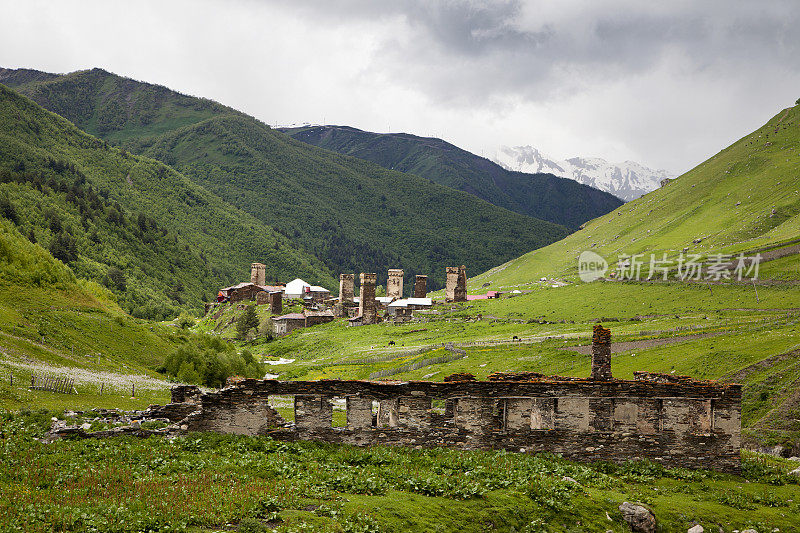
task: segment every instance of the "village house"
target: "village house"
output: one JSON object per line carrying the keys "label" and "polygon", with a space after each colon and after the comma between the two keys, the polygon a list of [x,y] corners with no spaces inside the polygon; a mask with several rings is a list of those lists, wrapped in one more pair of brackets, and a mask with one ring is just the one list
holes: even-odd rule
{"label": "village house", "polygon": [[306,316],[301,313],[291,313],[272,318],[273,326],[273,331],[276,336],[282,336],[287,334],[296,329],[304,328],[306,325]]}

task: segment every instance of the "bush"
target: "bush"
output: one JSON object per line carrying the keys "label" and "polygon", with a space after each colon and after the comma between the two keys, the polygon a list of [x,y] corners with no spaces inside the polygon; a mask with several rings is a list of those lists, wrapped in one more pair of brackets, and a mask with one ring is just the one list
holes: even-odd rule
{"label": "bush", "polygon": [[258,363],[250,353],[246,351],[241,354],[237,353],[233,346],[218,338],[210,336],[201,336],[180,347],[166,358],[163,370],[183,382],[200,384],[211,387],[218,387],[223,386],[229,376],[240,375],[252,378],[258,378],[263,376],[265,371],[262,365]]}

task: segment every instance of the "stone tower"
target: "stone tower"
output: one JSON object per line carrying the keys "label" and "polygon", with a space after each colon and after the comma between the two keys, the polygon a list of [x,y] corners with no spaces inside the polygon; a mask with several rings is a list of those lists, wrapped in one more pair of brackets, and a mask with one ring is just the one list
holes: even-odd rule
{"label": "stone tower", "polygon": [[348,273],[347,274],[343,273],[344,274],[340,274],[340,286],[339,290],[340,302],[343,303],[348,302],[352,303],[354,300],[354,274]]}
{"label": "stone tower", "polygon": [[251,263],[251,283],[262,286],[266,285],[265,280],[265,273],[266,265],[261,263]]}
{"label": "stone tower", "polygon": [[273,291],[269,293],[270,313],[278,315],[282,314],[282,291]]}
{"label": "stone tower", "polygon": [[611,331],[599,324],[596,324],[593,329],[592,358],[591,380],[613,380],[611,366]]}
{"label": "stone tower", "polygon": [[401,269],[389,269],[388,271],[387,288],[386,295],[393,298],[400,299],[403,297],[403,291],[404,271]]}
{"label": "stone tower", "polygon": [[362,318],[362,324],[366,325],[376,323],[377,315],[375,296],[375,291],[377,276],[375,273],[360,273],[360,294],[359,313]]}
{"label": "stone tower", "polygon": [[414,292],[414,298],[423,298],[427,297],[427,275],[416,275],[415,279]]}
{"label": "stone tower", "polygon": [[462,302],[466,301],[466,270],[464,265],[460,267],[446,267],[446,276],[445,299],[449,302]]}

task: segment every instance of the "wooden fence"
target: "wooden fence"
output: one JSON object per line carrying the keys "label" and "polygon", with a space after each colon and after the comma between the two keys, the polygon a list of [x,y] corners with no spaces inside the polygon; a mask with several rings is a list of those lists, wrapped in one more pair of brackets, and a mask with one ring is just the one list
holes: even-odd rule
{"label": "wooden fence", "polygon": [[51,375],[42,375],[34,373],[31,376],[30,390],[38,390],[69,394],[76,392],[74,386],[74,378]]}

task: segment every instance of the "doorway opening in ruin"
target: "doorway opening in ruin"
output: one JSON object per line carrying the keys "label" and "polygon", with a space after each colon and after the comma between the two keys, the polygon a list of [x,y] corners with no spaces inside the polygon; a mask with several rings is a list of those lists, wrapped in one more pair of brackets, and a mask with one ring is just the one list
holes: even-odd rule
{"label": "doorway opening in ruin", "polygon": [[329,401],[332,407],[332,418],[331,427],[336,428],[342,428],[347,427],[347,399],[344,397],[332,397]]}

